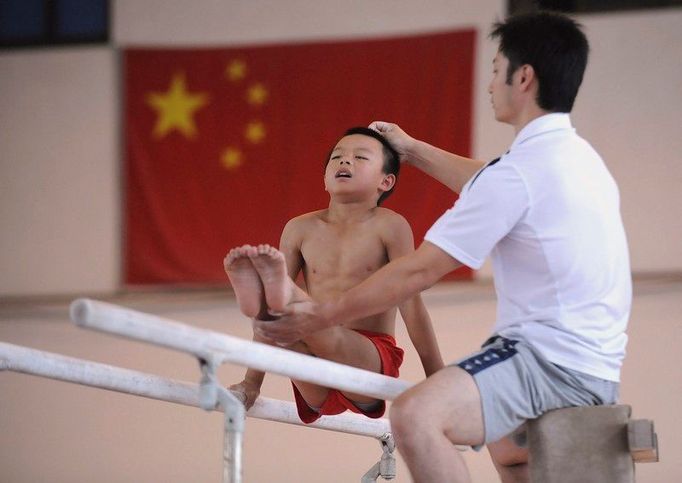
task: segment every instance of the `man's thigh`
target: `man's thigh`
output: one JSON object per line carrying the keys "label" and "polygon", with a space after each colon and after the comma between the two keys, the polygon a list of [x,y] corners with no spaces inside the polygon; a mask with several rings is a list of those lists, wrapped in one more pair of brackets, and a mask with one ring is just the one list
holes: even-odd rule
{"label": "man's thigh", "polygon": [[481,400],[477,386],[472,376],[462,369],[456,366],[449,366],[440,370],[422,382],[409,389],[394,402],[394,406],[399,417],[410,417],[415,418],[415,423],[442,431],[453,444],[466,445],[479,445],[483,443],[484,437],[483,417],[481,407]]}
{"label": "man's thigh", "polygon": [[498,337],[490,341],[479,351],[460,361],[457,365],[472,375],[480,391],[485,430],[485,443],[493,443],[509,435],[530,419],[534,419],[548,411],[571,406],[586,406],[609,403],[616,384],[560,367],[548,361],[536,350],[526,342]]}

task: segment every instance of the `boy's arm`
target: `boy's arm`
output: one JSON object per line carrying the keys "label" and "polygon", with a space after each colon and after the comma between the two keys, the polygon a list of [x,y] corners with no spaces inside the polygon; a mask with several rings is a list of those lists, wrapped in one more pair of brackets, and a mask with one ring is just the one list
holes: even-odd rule
{"label": "boy's arm", "polygon": [[301,217],[297,217],[289,221],[284,228],[280,240],[279,250],[284,254],[287,267],[287,271],[290,278],[295,282],[303,266],[304,262],[301,249],[305,227],[307,220]]}
{"label": "boy's arm", "polygon": [[[443,362],[433,329],[430,317],[419,293],[399,305],[399,309],[406,326],[410,339],[420,358],[426,377],[434,373],[443,367]],[[408,222],[401,216],[396,215],[386,235],[385,240],[389,261],[394,260],[414,251],[413,234]]]}
{"label": "boy's arm", "polygon": [[476,160],[453,154],[414,138],[405,133],[398,125],[382,121],[373,121],[369,127],[381,133],[396,149],[400,154],[402,160],[422,171],[445,185],[453,191],[459,193],[466,182],[480,169],[486,164],[482,161]]}
{"label": "boy's arm", "polygon": [[[301,224],[296,218],[289,221],[283,230],[280,240],[280,250],[285,256],[286,263],[289,276],[295,281],[302,267],[303,261],[302,255],[300,249],[302,237],[302,231]],[[246,373],[242,382],[231,386],[230,389],[244,394],[245,401],[245,406],[247,410],[251,407],[259,395],[265,376],[265,372],[249,368]],[[271,343],[271,341],[262,337],[254,332],[252,341],[264,343]]]}
{"label": "boy's arm", "polygon": [[428,377],[439,370],[444,366],[443,361],[431,321],[430,317],[422,300],[420,295],[416,295],[399,306],[400,313],[405,322],[408,334],[420,358],[426,377]]}
{"label": "boy's arm", "polygon": [[[263,383],[265,373],[254,369],[248,368],[243,380],[236,384],[229,386],[230,390],[243,394],[243,400],[246,410],[249,410],[260,394],[260,389]],[[253,341],[258,342],[265,342],[265,340],[254,332]]]}

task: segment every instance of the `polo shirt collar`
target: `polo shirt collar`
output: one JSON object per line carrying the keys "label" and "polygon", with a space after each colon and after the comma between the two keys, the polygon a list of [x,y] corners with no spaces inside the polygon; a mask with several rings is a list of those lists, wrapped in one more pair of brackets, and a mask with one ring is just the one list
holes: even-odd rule
{"label": "polo shirt collar", "polygon": [[549,113],[533,120],[523,127],[514,140],[510,148],[510,150],[532,137],[553,131],[567,129],[573,130],[569,115],[568,113]]}

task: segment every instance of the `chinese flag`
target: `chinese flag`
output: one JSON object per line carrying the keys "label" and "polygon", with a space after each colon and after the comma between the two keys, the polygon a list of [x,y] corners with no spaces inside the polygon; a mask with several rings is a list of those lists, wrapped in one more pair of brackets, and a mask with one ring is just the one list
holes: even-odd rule
{"label": "chinese flag", "polygon": [[[413,136],[453,152],[469,155],[471,143],[472,86],[475,31],[465,31],[377,40],[261,46],[244,48],[132,49],[124,50],[125,116],[125,279],[128,284],[198,283],[227,282],[221,262],[229,248],[246,243],[269,243],[277,246],[284,223],[296,215],[327,207],[329,199],[322,182],[326,156],[346,129],[379,119],[395,122]],[[436,218],[456,200],[454,193],[411,167],[403,167],[397,187],[384,206],[403,214],[411,224],[417,245]],[[471,276],[466,270],[460,276]]]}

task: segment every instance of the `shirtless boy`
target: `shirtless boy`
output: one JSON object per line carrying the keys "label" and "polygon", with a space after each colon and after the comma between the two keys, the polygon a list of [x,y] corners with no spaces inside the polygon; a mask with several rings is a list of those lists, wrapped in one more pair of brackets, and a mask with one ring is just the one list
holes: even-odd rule
{"label": "shirtless boy", "polygon": [[[280,239],[280,251],[267,245],[237,247],[229,252],[224,263],[242,312],[249,317],[261,319],[273,318],[290,302],[308,300],[332,300],[339,294],[358,284],[390,261],[414,251],[412,231],[406,220],[395,212],[378,206],[394,189],[399,169],[398,153],[379,133],[366,128],[354,128],[347,131],[332,150],[326,165],[324,180],[330,199],[329,208],[298,216],[287,223]],[[287,348],[295,351],[395,377],[403,357],[403,351],[396,346],[394,337],[396,312],[395,307],[384,312],[311,334]],[[348,409],[375,418],[382,417],[386,403],[363,395],[347,393],[295,380],[293,387],[299,415],[304,422],[312,422],[324,414],[338,414]],[[418,294],[398,307],[405,322],[409,336],[418,353],[427,377],[442,368],[443,364],[428,314]],[[259,395],[265,373],[249,369],[243,381],[230,388],[244,394],[248,409]],[[301,270],[308,294],[293,282]],[[254,341],[271,342],[254,332]]]}

